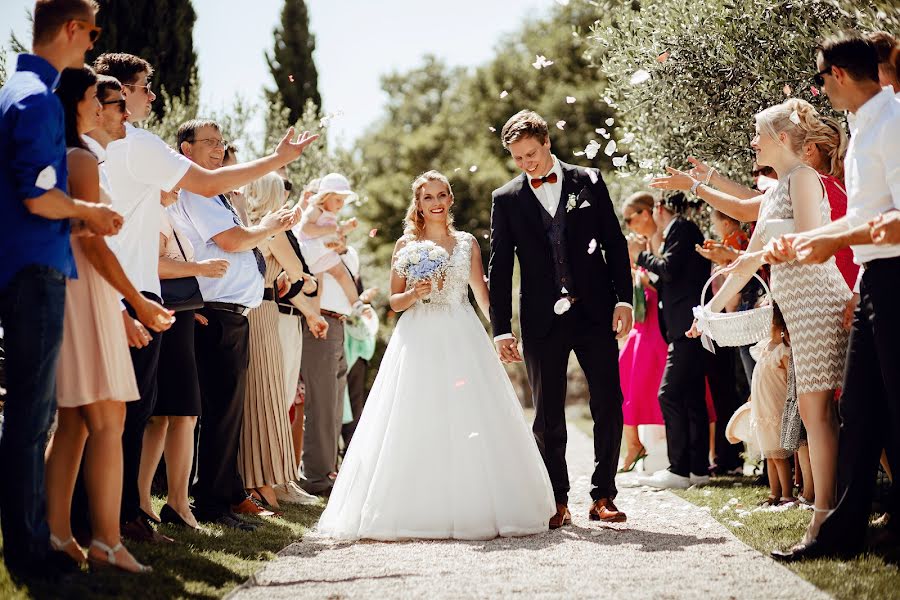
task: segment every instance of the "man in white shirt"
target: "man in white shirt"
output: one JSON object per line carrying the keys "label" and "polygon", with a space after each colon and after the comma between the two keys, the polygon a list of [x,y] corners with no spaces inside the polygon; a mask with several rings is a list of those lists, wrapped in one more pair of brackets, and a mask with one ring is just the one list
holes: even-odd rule
{"label": "man in white shirt", "polygon": [[[99,55],[94,64],[97,74],[115,77],[121,82],[129,115],[125,138],[107,145],[107,157],[103,167],[108,178],[114,208],[125,217],[125,223],[119,235],[111,239],[110,245],[130,280],[148,297],[160,300],[158,261],[160,218],[160,192],[179,188],[210,197],[237,188],[297,159],[305,147],[317,138],[305,133],[295,142],[292,128],[272,154],[257,160],[217,170],[206,169],[175,152],[160,137],[132,125],[149,117],[154,96],[150,79],[153,72],[152,66],[141,58],[124,52]],[[153,411],[156,400],[156,376],[161,335],[147,335],[146,346],[133,348],[132,357],[141,397],[138,401],[128,403],[123,441],[124,469],[121,518],[123,536],[143,541],[166,541],[165,537],[155,533],[140,507],[137,485],[144,428]],[[134,322],[125,314],[126,327]]]}
{"label": "man in white shirt", "polygon": [[[789,561],[838,554],[855,554],[863,549],[881,449],[887,448],[889,463],[896,468],[900,461],[896,440],[900,439],[900,372],[898,368],[896,342],[900,337],[900,314],[896,304],[900,293],[900,244],[873,244],[873,223],[900,210],[900,102],[890,89],[881,89],[878,78],[878,59],[874,46],[859,36],[827,39],[817,48],[817,81],[836,110],[847,110],[855,115],[845,165],[848,208],[846,217],[813,231],[784,237],[770,254],[777,261],[797,259],[800,263],[822,263],[838,250],[851,244],[855,261],[863,266],[857,286],[856,308],[851,330],[843,390],[840,402],[841,427],[838,457],[838,481],[840,501],[814,538],[785,551],[773,551],[773,557]],[[898,494],[893,494],[887,512],[896,513]],[[817,494],[831,494],[833,490],[816,490]],[[888,528],[897,528],[896,517]]]}

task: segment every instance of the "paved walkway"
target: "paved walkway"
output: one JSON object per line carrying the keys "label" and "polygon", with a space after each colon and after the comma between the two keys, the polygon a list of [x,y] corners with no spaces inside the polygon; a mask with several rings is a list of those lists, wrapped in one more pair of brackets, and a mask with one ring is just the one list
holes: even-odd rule
{"label": "paved walkway", "polygon": [[572,479],[573,526],[535,536],[479,542],[328,543],[302,540],[287,547],[276,558],[229,597],[236,600],[306,598],[494,598],[518,596],[525,598],[697,599],[795,599],[814,600],[828,596],[773,561],[740,542],[706,512],[670,493],[622,487],[616,504],[630,516],[627,524],[603,526],[587,520],[589,476],[593,464],[590,438],[572,426],[569,433],[569,467]]}

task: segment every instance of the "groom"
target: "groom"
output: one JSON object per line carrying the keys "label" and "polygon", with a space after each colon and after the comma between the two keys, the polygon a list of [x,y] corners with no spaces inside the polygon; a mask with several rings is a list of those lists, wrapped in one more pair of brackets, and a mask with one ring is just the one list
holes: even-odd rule
{"label": "groom", "polygon": [[615,479],[623,426],[622,397],[619,381],[617,340],[626,337],[632,326],[632,281],[628,250],[604,182],[597,171],[562,163],[552,154],[546,121],[533,111],[523,110],[509,119],[502,130],[501,141],[523,173],[492,193],[490,284],[491,321],[498,353],[503,362],[522,362],[512,328],[512,282],[514,255],[518,257],[521,275],[520,320],[526,368],[536,410],[533,431],[548,470],[558,509],[548,524],[552,530],[572,522],[567,506],[569,485],[565,454],[567,437],[565,412],[567,362],[573,350],[588,381],[594,438],[595,469],[592,478],[590,520],[624,522],[627,516],[615,507]]}

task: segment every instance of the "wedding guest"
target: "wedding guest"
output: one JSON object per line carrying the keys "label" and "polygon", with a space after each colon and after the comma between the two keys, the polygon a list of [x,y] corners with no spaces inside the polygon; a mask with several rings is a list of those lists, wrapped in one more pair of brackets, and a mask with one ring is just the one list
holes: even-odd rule
{"label": "wedding guest", "polygon": [[[75,484],[83,452],[85,477],[93,537],[87,557],[94,564],[107,565],[131,572],[142,572],[151,570],[136,561],[120,542],[119,513],[122,484],[122,454],[121,439],[125,416],[125,402],[137,400],[139,395],[130,359],[124,325],[120,314],[119,293],[131,304],[141,322],[155,331],[165,330],[171,322],[170,313],[160,305],[143,297],[133,286],[101,236],[78,236],[72,246],[79,277],[67,283],[63,342],[57,374],[58,425],[47,453],[47,508],[51,544],[80,563],[84,560],[83,552],[72,535],[70,512]],[[100,126],[102,106],[97,97],[97,77],[90,67],[63,70],[56,91],[63,105],[67,146],[68,186],[71,193],[87,200],[109,203],[109,197],[99,184],[98,161],[82,140],[82,135]]]}
{"label": "wedding guest", "polygon": [[33,14],[33,54],[18,55],[16,69],[0,91],[0,320],[4,330],[6,389],[3,431],[0,445],[0,525],[2,529],[4,561],[15,576],[39,571],[44,575],[57,564],[66,567],[68,559],[53,553],[53,565],[45,561],[49,548],[49,534],[45,516],[44,445],[53,416],[55,377],[63,332],[66,279],[77,275],[70,243],[70,218],[83,222],[90,233],[102,236],[115,234],[122,225],[122,217],[106,205],[74,198],[66,194],[67,176],[65,124],[62,105],[53,90],[60,73],[65,67],[80,67],[101,30],[94,24],[98,5],[92,0],[37,0]]}
{"label": "wedding guest", "polygon": [[[127,53],[109,53],[98,56],[93,65],[99,73],[115,77],[122,83],[129,116],[125,138],[108,144],[105,166],[110,182],[113,207],[130,216],[112,248],[130,279],[148,297],[160,301],[159,264],[160,193],[178,188],[208,198],[236,188],[299,157],[304,148],[317,138],[304,133],[296,143],[292,141],[293,130],[281,141],[273,154],[254,161],[216,170],[205,168],[172,150],[158,136],[132,125],[149,117],[155,96],[150,79],[154,70],[147,61]],[[132,357],[141,397],[139,401],[129,403],[123,440],[124,468],[122,511],[123,535],[142,541],[164,542],[169,540],[152,529],[152,518],[141,511],[138,485],[144,429],[156,405],[158,360],[161,336],[156,334],[145,347],[132,349]],[[197,142],[212,150],[224,143],[221,139],[205,138]],[[133,321],[125,315],[126,331]]]}
{"label": "wedding guest", "polygon": [[663,335],[669,345],[667,358],[658,397],[664,418],[670,467],[640,480],[642,484],[660,488],[681,488],[709,483],[709,416],[705,403],[704,350],[699,340],[685,336],[693,318],[692,308],[699,298],[710,271],[709,262],[694,251],[694,247],[703,242],[703,235],[696,225],[682,216],[687,204],[684,194],[677,194],[656,202],[652,217],[662,232],[662,243],[658,255],[651,253],[646,243],[630,239],[628,246],[633,262],[659,277],[658,287],[662,308]]}
{"label": "wedding guest", "polygon": [[[240,190],[232,190],[224,193],[231,203],[243,223],[249,223],[247,211],[247,200]],[[237,157],[238,149],[233,142],[229,142],[224,150],[222,163],[222,167],[227,167],[232,166],[238,163]]]}
{"label": "wedding guest", "polygon": [[900,95],[900,41],[892,34],[882,31],[870,33],[867,37],[868,41],[874,45],[878,56],[878,70],[879,82],[882,87],[890,87],[896,95]]}
{"label": "wedding guest", "polygon": [[[881,88],[878,77],[878,56],[872,44],[858,34],[825,39],[816,49],[817,80],[835,110],[846,110],[855,115],[852,139],[846,157],[848,207],[847,216],[821,228],[781,238],[771,253],[770,260],[797,260],[808,265],[830,260],[838,249],[851,245],[857,264],[866,265],[858,282],[857,306],[853,318],[840,404],[841,429],[837,479],[843,492],[835,511],[828,516],[817,533],[787,551],[772,553],[777,559],[790,560],[857,553],[863,549],[872,502],[873,484],[882,448],[887,447],[890,465],[900,464],[897,444],[889,443],[900,435],[900,386],[896,358],[896,344],[900,331],[896,306],[898,274],[900,270],[900,244],[872,244],[872,221],[883,215],[896,215],[900,205],[900,104],[891,90]],[[888,512],[896,514],[898,498],[894,493],[889,498]],[[888,524],[888,533],[896,537],[896,518]],[[819,497],[819,480],[816,474],[817,502]]]}
{"label": "wedding guest", "polygon": [[[144,433],[138,484],[141,510],[156,521],[196,529],[198,525],[190,506],[188,495],[190,473],[194,460],[194,434],[201,408],[200,392],[195,357],[195,322],[205,320],[192,309],[178,310],[176,321],[161,342],[158,373],[158,400]],[[171,279],[200,276],[218,278],[224,275],[229,265],[227,260],[217,258],[195,262],[193,246],[184,233],[177,230],[165,208],[177,201],[177,194],[163,192],[160,207],[161,214],[159,272],[161,283]],[[164,454],[165,460],[167,499],[158,516],[153,508],[151,500],[151,489],[160,459]]]}
{"label": "wedding guest", "polygon": [[[224,194],[208,196],[182,188],[177,202],[167,209],[175,225],[191,241],[197,260],[222,259],[229,261],[229,268],[221,278],[197,277],[205,306],[198,311],[208,323],[195,330],[196,355],[201,397],[201,430],[198,452],[198,480],[193,489],[196,508],[193,512],[197,519],[241,530],[251,530],[255,527],[239,518],[238,514],[272,515],[246,495],[238,464],[250,352],[250,328],[247,314],[262,303],[265,262],[257,246],[267,238],[293,226],[297,213],[285,208],[264,216],[258,225],[245,227]],[[216,173],[229,169],[242,169],[251,163],[220,169],[225,143],[217,122],[208,120],[192,120],[180,125],[177,135],[179,152],[203,169]]]}
{"label": "wedding guest", "polygon": [[[632,472],[640,460],[647,456],[647,451],[638,435],[638,425],[663,425],[664,421],[658,398],[659,388],[666,362],[667,345],[662,336],[658,313],[658,293],[654,283],[658,276],[652,275],[643,267],[633,267],[635,282],[634,294],[635,324],[619,354],[619,369],[623,398],[623,413],[624,419],[623,436],[628,447],[619,472]],[[656,252],[661,244],[662,235],[652,216],[655,201],[651,193],[639,192],[627,197],[622,206],[623,221],[630,231],[649,240],[651,251]]]}

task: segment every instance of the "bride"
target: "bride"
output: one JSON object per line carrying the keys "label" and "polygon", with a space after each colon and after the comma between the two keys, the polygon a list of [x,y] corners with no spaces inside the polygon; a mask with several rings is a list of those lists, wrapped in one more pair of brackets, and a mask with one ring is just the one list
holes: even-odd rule
{"label": "bride", "polygon": [[522,536],[546,531],[555,506],[548,475],[511,384],[478,317],[468,299],[469,286],[483,314],[488,317],[489,303],[479,246],[472,235],[454,230],[450,210],[454,200],[449,180],[436,170],[421,174],[412,184],[413,198],[405,219],[406,230],[394,249],[394,264],[398,251],[411,241],[431,240],[449,252],[449,264],[445,277],[435,290],[427,281],[413,285],[392,269],[390,307],[402,313],[390,341],[360,421],[317,529],[320,535],[340,539],[490,539],[499,536]]}

